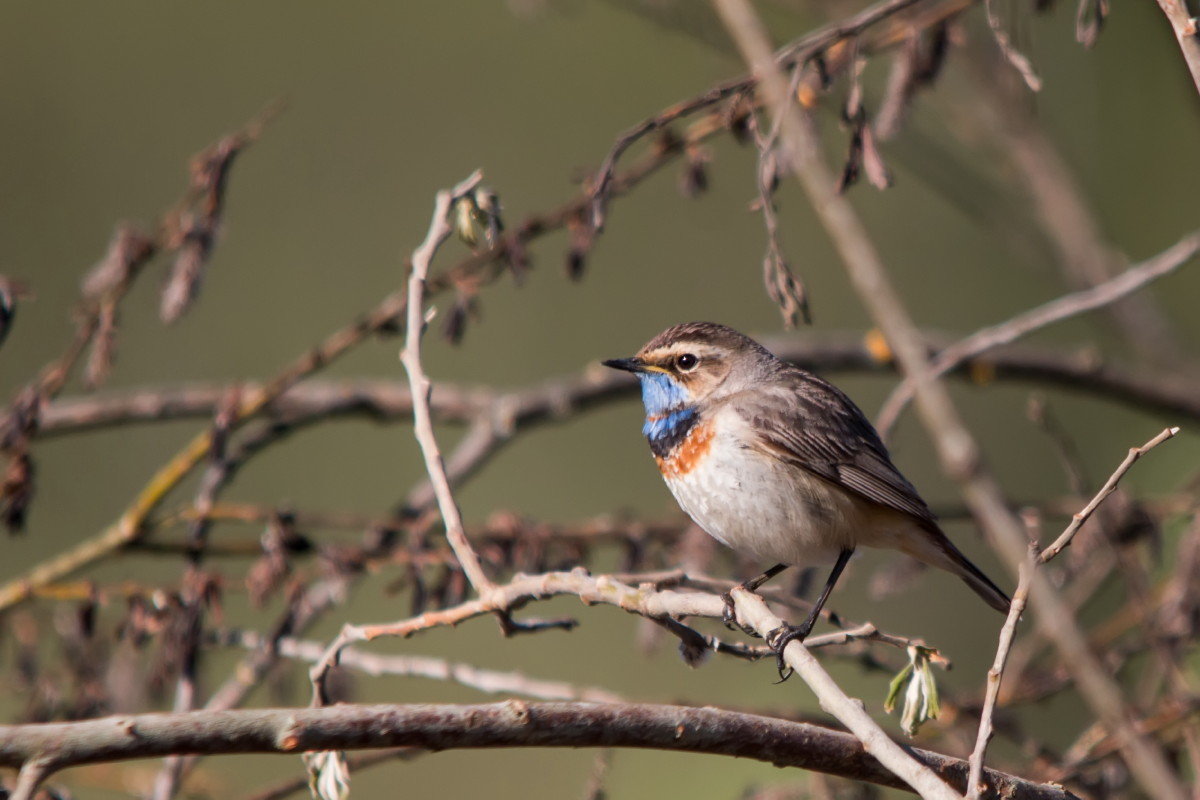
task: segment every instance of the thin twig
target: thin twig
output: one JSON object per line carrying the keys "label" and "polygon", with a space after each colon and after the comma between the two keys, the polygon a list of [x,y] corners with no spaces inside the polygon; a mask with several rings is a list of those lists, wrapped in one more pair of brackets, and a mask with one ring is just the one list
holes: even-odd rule
{"label": "thin twig", "polygon": [[[929,363],[929,374],[922,379],[934,380],[970,359],[998,346],[1008,344],[1034,331],[1069,318],[1103,307],[1119,300],[1177,269],[1200,252],[1200,231],[1185,237],[1163,252],[1094,287],[1068,294],[995,325],[984,328],[939,352]],[[895,388],[884,404],[877,418],[877,427],[884,436],[892,429],[900,414],[913,396],[916,379],[910,376]]]}
{"label": "thin twig", "polygon": [[56,769],[54,762],[48,757],[41,755],[34,755],[21,763],[16,784],[12,791],[8,796],[9,800],[33,800],[41,783]]}
{"label": "thin twig", "polygon": [[[602,688],[576,686],[568,682],[534,678],[515,672],[503,672],[429,656],[372,654],[353,648],[341,651],[339,665],[373,676],[419,677],[456,683],[482,692],[515,694],[543,700],[554,700],[608,703],[625,701],[620,695]],[[325,655],[326,645],[320,642],[281,636],[273,643],[280,657],[318,663]],[[252,632],[223,631],[210,636],[218,644],[230,644],[249,649],[259,648],[265,643],[262,637]]]}
{"label": "thin twig", "polygon": [[426,323],[424,303],[425,287],[431,261],[439,247],[454,232],[450,217],[456,203],[473,191],[482,179],[482,173],[477,171],[452,189],[439,191],[436,196],[434,212],[426,238],[413,253],[408,285],[406,339],[400,358],[407,371],[413,403],[414,431],[424,457],[426,466],[443,520],[447,538],[472,586],[482,595],[488,593],[494,585],[484,572],[481,564],[465,533],[459,509],[453,495],[433,430],[429,402],[432,383],[423,370],[420,357],[420,343]]}
{"label": "thin twig", "polygon": [[[581,567],[569,572],[548,572],[530,576],[518,575],[506,584],[495,585],[487,595],[450,607],[424,613],[408,619],[386,623],[345,625],[310,671],[315,706],[324,704],[324,687],[328,672],[339,663],[342,653],[353,644],[383,637],[406,638],[434,628],[458,625],[468,620],[490,614],[507,614],[531,602],[567,595],[577,597],[586,604],[607,604],[651,620],[669,623],[667,629],[679,637],[685,645],[752,659],[760,658],[767,653],[758,648],[726,643],[715,637],[700,634],[677,620],[688,617],[720,618],[724,607],[720,596],[716,593],[656,588],[653,582],[643,582],[635,588],[610,575],[591,575]],[[881,632],[868,622],[855,628],[813,638],[813,647],[841,645],[854,641],[874,641],[903,648],[924,642]]]}
{"label": "thin twig", "polygon": [[1074,536],[1105,499],[1115,491],[1121,479],[1137,460],[1155,447],[1178,434],[1180,430],[1177,426],[1165,429],[1142,446],[1131,448],[1126,457],[1109,478],[1104,485],[1084,508],[1074,515],[1070,523],[1060,536],[1039,554],[1039,564],[1045,564],[1056,556],[1069,545]]}
{"label": "thin twig", "polygon": [[985,0],[986,18],[1000,52],[1019,74],[1031,91],[1038,92],[1042,87],[1042,83],[1028,58],[1014,46],[999,17],[994,6],[995,0]]}
{"label": "thin twig", "polygon": [[1013,643],[1017,625],[1026,605],[1031,574],[1036,565],[1035,545],[1031,544],[1029,556],[1020,568],[1017,587],[1012,596],[1010,609],[1000,633],[994,663],[988,672],[984,704],[980,714],[980,721],[975,746],[969,759],[970,769],[967,784],[966,800],[978,800],[985,788],[982,778],[987,747],[993,735],[993,718],[1007,659]]}

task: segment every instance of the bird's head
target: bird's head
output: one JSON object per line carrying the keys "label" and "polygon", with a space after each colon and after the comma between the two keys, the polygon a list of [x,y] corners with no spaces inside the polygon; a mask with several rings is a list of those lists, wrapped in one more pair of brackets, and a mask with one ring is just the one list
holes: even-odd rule
{"label": "bird's head", "polygon": [[633,357],[603,361],[606,366],[634,373],[640,380],[644,403],[648,419],[691,407],[741,389],[751,384],[765,360],[775,359],[756,342],[726,326],[705,322],[694,322],[673,326],[652,339]]}

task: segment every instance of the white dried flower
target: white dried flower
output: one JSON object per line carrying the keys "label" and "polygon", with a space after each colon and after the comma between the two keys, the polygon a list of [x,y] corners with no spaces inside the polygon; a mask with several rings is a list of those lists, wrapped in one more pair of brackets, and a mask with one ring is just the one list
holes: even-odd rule
{"label": "white dried flower", "polygon": [[904,702],[901,718],[901,726],[907,735],[914,736],[922,725],[929,720],[937,718],[939,711],[938,689],[932,670],[934,660],[938,658],[935,650],[917,645],[908,646],[909,664],[891,681],[884,705],[885,712],[891,713],[902,690],[904,695]]}
{"label": "white dried flower", "polygon": [[305,753],[303,759],[309,775],[309,788],[315,800],[346,800],[350,790],[350,773],[344,751],[321,751]]}

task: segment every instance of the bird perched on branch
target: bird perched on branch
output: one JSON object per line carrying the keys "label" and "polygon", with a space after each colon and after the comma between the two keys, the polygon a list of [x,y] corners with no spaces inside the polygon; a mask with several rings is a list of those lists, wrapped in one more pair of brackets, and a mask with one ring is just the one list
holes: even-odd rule
{"label": "bird perched on branch", "polygon": [[[643,430],[664,480],[681,507],[705,532],[740,553],[775,565],[740,585],[751,592],[789,566],[833,562],[833,569],[808,618],[799,626],[783,626],[766,637],[778,655],[781,675],[785,675],[782,653],[789,642],[806,638],[849,558],[859,545],[900,550],[922,562],[955,574],[996,610],[1007,613],[1010,599],[951,543],[916,490],[893,465],[881,438],[859,408],[838,388],[807,371],[780,360],[755,341],[726,326],[704,321],[673,326],[652,339],[634,357],[604,361],[606,366],[634,373],[640,381],[646,416]],[[725,595],[725,622],[736,622],[731,596]]]}

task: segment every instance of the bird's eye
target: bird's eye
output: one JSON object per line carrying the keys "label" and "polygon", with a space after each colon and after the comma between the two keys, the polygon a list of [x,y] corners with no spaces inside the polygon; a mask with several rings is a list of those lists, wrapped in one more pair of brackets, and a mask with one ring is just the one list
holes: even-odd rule
{"label": "bird's eye", "polygon": [[688,372],[696,368],[699,362],[698,357],[690,353],[686,353],[676,357],[675,364],[678,370],[682,372]]}

